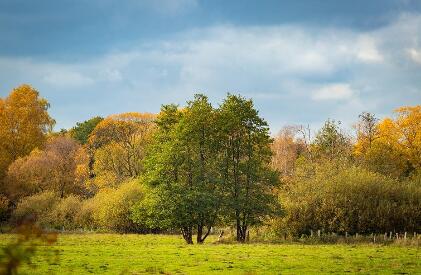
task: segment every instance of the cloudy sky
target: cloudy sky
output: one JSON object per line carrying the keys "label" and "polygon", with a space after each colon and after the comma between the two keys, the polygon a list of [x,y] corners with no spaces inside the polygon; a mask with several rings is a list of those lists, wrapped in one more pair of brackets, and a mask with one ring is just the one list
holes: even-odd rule
{"label": "cloudy sky", "polygon": [[381,117],[388,116],[397,106],[421,104],[421,0],[360,0],[346,1],[328,0],[288,1],[170,0],[50,0],[38,1],[16,0],[0,0],[0,96],[4,97],[15,87],[23,83],[32,84],[51,104],[50,114],[57,120],[56,129],[72,127],[75,123],[97,115],[105,116],[126,111],[158,112],[162,103],[183,103],[199,92],[206,93],[217,107],[227,92],[238,93],[253,99],[261,114],[269,123],[273,134],[286,124],[309,124],[315,129],[328,118],[340,119],[348,128],[362,111],[370,111]]}

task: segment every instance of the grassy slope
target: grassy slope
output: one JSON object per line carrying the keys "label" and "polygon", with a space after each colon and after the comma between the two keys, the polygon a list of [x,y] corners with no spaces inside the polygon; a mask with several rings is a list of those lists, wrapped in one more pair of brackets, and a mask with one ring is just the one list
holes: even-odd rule
{"label": "grassy slope", "polygon": [[[104,273],[115,274],[124,273],[139,274],[152,273],[175,274],[208,274],[213,273],[236,274],[283,274],[363,272],[369,274],[421,274],[421,254],[416,247],[383,246],[365,245],[310,245],[288,244],[277,245],[273,244],[212,244],[210,239],[207,244],[188,246],[177,236],[136,235],[93,234],[79,235],[59,235],[59,240],[55,247],[59,252],[59,262],[50,264],[45,261],[44,257],[37,257],[34,261],[38,267],[34,270],[24,269],[29,273],[44,274],[48,273],[69,274]],[[0,235],[0,247],[11,240],[12,235]]]}

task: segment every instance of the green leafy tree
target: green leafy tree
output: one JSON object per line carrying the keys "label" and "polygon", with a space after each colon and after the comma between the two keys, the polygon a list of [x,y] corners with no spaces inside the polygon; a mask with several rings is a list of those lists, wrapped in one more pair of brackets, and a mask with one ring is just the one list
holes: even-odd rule
{"label": "green leafy tree", "polygon": [[245,242],[249,227],[263,222],[265,218],[278,214],[280,209],[274,190],[278,183],[278,174],[270,168],[272,152],[271,147],[272,140],[269,135],[269,128],[266,122],[260,117],[251,100],[247,100],[240,96],[228,95],[218,110],[218,139],[220,143],[220,147],[221,171],[222,183],[225,189],[225,205],[228,218],[235,221],[237,241]]}
{"label": "green leafy tree", "polygon": [[222,203],[222,197],[218,169],[218,155],[215,122],[215,112],[205,95],[196,95],[193,101],[189,102],[186,108],[179,110],[173,105],[163,106],[157,121],[158,131],[154,138],[155,142],[147,159],[147,181],[150,185],[155,187],[155,198],[160,203],[154,203],[154,207],[161,213],[162,221],[169,226],[180,228],[187,243],[193,243],[192,236],[195,229],[197,233],[197,243],[203,243],[217,220]]}
{"label": "green leafy tree", "polygon": [[103,118],[98,116],[97,116],[83,122],[77,122],[75,127],[74,127],[69,131],[72,138],[73,138],[81,144],[86,144],[88,141],[90,135],[97,125],[99,123],[103,120]]}
{"label": "green leafy tree", "polygon": [[331,160],[333,159],[347,157],[351,155],[352,143],[351,145],[350,138],[341,130],[340,125],[341,123],[334,120],[327,120],[323,126],[318,132],[312,145],[312,149],[316,154],[320,158],[326,158]]}

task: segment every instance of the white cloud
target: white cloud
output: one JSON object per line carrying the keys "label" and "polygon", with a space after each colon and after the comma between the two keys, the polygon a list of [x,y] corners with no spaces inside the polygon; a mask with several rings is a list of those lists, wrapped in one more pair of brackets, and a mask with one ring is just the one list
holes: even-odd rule
{"label": "white cloud", "polygon": [[412,61],[417,63],[421,64],[421,49],[411,48],[407,50],[407,52]]}
{"label": "white cloud", "polygon": [[312,98],[319,101],[322,100],[339,100],[350,99],[355,93],[351,88],[349,84],[339,83],[335,84],[330,84],[320,88],[313,93]]}
{"label": "white cloud", "polygon": [[[158,111],[160,104],[173,102],[184,103],[194,92],[203,92],[219,102],[226,92],[238,92],[254,98],[263,115],[267,117],[274,130],[280,129],[279,123],[287,118],[294,123],[319,123],[329,117],[340,119],[346,123],[348,118],[355,117],[362,111],[368,111],[385,113],[400,105],[416,104],[421,98],[421,74],[418,63],[420,50],[417,46],[421,40],[421,15],[404,15],[385,27],[367,32],[338,29],[311,28],[295,25],[252,27],[240,27],[225,25],[187,31],[166,40],[135,45],[129,50],[114,52],[85,61],[64,63],[47,60],[12,58],[0,58],[0,93],[5,93],[22,82],[29,82],[39,89],[45,97],[56,97],[61,92],[80,95],[92,94],[95,99],[95,108],[90,101],[76,103],[78,110],[86,103],[86,110],[110,113],[132,110],[145,111]],[[70,110],[69,103],[57,101],[51,104],[61,110],[69,108],[68,117],[75,116],[75,110]],[[344,109],[349,110],[344,120]]]}
{"label": "white cloud", "polygon": [[123,80],[123,77],[121,73],[118,69],[117,69],[108,68],[102,71],[101,72],[101,76],[105,79],[109,81],[119,81]]}
{"label": "white cloud", "polygon": [[94,81],[89,77],[85,76],[78,72],[73,71],[57,70],[56,71],[48,73],[43,77],[43,81],[47,83],[52,86],[59,87],[67,87],[72,86],[70,87],[79,86],[84,86],[88,85],[93,84]]}
{"label": "white cloud", "polygon": [[371,63],[375,63],[382,62],[384,59],[380,52],[379,51],[376,45],[376,42],[374,38],[366,35],[364,35],[358,39],[357,44],[357,58],[365,62]]}

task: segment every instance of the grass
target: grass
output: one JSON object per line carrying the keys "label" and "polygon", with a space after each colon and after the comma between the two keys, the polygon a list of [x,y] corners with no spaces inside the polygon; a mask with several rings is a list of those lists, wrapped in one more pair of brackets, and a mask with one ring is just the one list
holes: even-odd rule
{"label": "grass", "polygon": [[[186,245],[179,236],[148,235],[87,234],[64,234],[59,236],[58,241],[53,247],[58,253],[59,261],[46,261],[45,255],[50,254],[47,247],[40,247],[37,255],[34,259],[35,270],[25,265],[20,271],[24,274],[148,274],[287,274],[337,273],[394,274],[421,274],[421,255],[418,247],[414,246],[376,245],[364,244],[352,245],[340,244],[318,245],[288,244],[216,244],[212,238],[204,245]],[[0,235],[0,248],[13,240],[14,235]]]}

